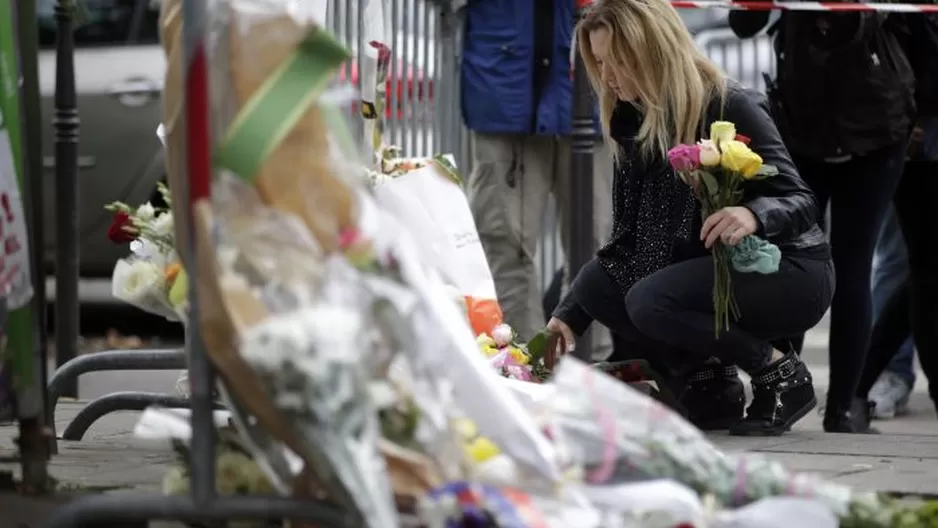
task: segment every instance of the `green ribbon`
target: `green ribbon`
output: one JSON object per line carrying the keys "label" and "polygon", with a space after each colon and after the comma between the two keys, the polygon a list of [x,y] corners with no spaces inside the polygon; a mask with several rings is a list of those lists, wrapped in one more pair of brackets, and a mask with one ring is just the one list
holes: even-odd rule
{"label": "green ribbon", "polygon": [[231,171],[247,181],[253,181],[263,163],[296,125],[325,89],[332,75],[342,63],[350,58],[350,52],[330,34],[319,28],[314,28],[292,54],[262,85],[241,110],[232,124],[216,153],[216,164]]}

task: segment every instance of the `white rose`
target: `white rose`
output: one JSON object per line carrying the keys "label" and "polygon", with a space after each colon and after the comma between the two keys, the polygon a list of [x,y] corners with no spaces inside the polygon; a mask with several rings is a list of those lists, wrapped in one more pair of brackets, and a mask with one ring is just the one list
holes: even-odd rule
{"label": "white rose", "polygon": [[154,207],[148,202],[140,206],[139,206],[135,214],[135,215],[140,221],[147,222],[151,221],[155,217],[156,211]]}
{"label": "white rose", "polygon": [[505,324],[500,324],[494,328],[492,337],[496,344],[496,346],[500,348],[510,344],[513,337],[513,331],[509,325]]}
{"label": "white rose", "polygon": [[131,262],[122,259],[116,264],[112,278],[112,295],[120,300],[152,313],[163,314],[168,313],[168,307],[165,300],[165,281],[162,267],[152,262],[144,260],[135,260]]}
{"label": "white rose", "polygon": [[156,217],[152,225],[152,229],[156,236],[163,238],[172,236],[174,226],[173,217],[171,212],[165,212]]}
{"label": "white rose", "polygon": [[705,167],[713,167],[719,165],[721,160],[721,154],[717,146],[713,141],[708,139],[697,142],[700,149],[699,156],[700,164]]}

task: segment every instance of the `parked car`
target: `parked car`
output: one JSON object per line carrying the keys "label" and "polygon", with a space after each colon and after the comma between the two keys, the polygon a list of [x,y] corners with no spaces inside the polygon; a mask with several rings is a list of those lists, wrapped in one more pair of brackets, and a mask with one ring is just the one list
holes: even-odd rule
{"label": "parked car", "polygon": [[[141,203],[149,200],[164,172],[162,148],[155,132],[160,120],[160,95],[166,63],[157,35],[158,4],[147,0],[83,0],[80,21],[74,32],[76,47],[74,59],[78,114],[80,119],[78,157],[80,271],[85,277],[108,277],[117,259],[126,254],[128,248],[112,245],[105,236],[112,215],[102,209],[105,204],[115,201]],[[46,267],[52,272],[58,236],[55,223],[55,205],[54,108],[56,23],[54,13],[55,0],[38,0],[39,52],[39,80],[43,121],[43,148]]]}

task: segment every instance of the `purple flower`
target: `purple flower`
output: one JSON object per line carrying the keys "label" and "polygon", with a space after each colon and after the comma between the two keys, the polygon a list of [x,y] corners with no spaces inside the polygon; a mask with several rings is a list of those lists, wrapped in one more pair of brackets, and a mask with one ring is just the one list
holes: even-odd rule
{"label": "purple flower", "polygon": [[683,173],[689,172],[697,169],[700,164],[700,148],[696,145],[685,145],[681,144],[674,147],[667,152],[668,160],[671,166],[676,172]]}

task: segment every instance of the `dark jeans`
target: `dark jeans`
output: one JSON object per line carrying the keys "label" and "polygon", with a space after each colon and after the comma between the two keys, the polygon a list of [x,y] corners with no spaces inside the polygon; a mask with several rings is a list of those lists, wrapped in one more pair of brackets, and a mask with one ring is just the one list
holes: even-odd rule
{"label": "dark jeans", "polygon": [[740,320],[716,337],[712,296],[714,270],[712,257],[701,257],[673,264],[639,281],[625,295],[595,259],[582,268],[573,285],[573,294],[579,306],[595,320],[608,327],[629,348],[638,352],[629,356],[663,358],[672,371],[692,369],[712,357],[752,373],[762,370],[770,360],[772,347],[769,341],[805,332],[819,321],[828,308],[833,292],[833,271],[829,261],[783,257],[779,270],[776,274],[736,273],[732,277],[736,301],[742,314]]}
{"label": "dark jeans", "polygon": [[861,156],[856,156],[843,164],[795,158],[796,164],[803,178],[816,195],[819,207],[818,215],[821,219],[830,202],[830,240],[838,287],[831,306],[829,354],[830,380],[827,401],[828,408],[848,411],[857,388],[869,344],[872,321],[870,282],[873,255],[887,207],[894,194],[903,170],[905,151],[905,144],[901,144]]}
{"label": "dark jeans", "polygon": [[910,278],[888,301],[873,331],[870,350],[857,393],[865,397],[879,375],[890,362],[904,339],[912,331],[922,368],[929,382],[929,392],[933,400],[938,402],[938,320],[938,224],[932,216],[938,190],[938,162],[907,162],[901,182],[894,196],[895,208],[907,247]]}

